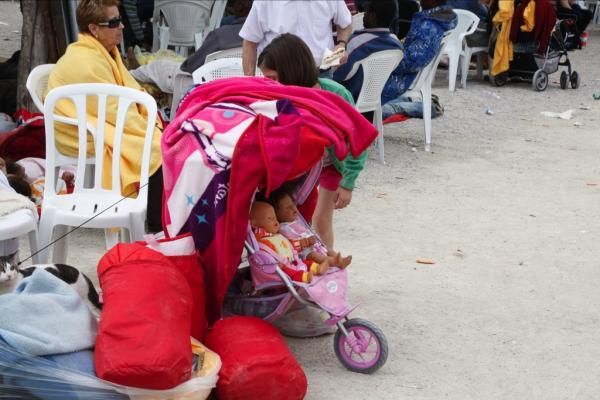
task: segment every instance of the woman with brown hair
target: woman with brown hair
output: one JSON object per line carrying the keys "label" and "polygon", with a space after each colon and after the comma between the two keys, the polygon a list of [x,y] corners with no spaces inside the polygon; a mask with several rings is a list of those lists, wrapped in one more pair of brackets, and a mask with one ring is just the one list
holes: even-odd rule
{"label": "woman with brown hair", "polygon": [[[319,72],[309,48],[299,37],[292,34],[286,33],[275,38],[260,54],[257,64],[265,77],[273,79],[285,85],[292,85],[318,88],[338,94],[350,103],[355,104],[351,93],[341,85],[331,79],[319,78]],[[324,154],[324,165],[319,184],[319,195],[312,222],[317,232],[329,250],[333,251],[334,234],[333,229],[333,210],[346,207],[350,203],[356,179],[363,168],[367,157],[366,151],[362,153],[360,157],[354,159],[350,154],[343,160],[337,160],[331,148]]]}
{"label": "woman with brown hair", "polygon": [[[107,83],[142,90],[123,63],[117,47],[123,38],[123,26],[118,8],[119,0],[81,0],[77,7],[76,14],[77,22],[80,33],[78,41],[69,45],[65,53],[59,60],[49,76],[48,91],[59,86],[82,83]],[[147,121],[147,112],[142,106],[129,108],[124,129],[121,156],[121,179],[123,196],[135,192],[140,172],[142,151]],[[163,126],[161,121],[157,118],[152,144],[148,198],[148,229],[152,232],[162,231],[161,217],[162,184],[160,139]],[[105,140],[106,144],[103,176],[105,184],[111,180],[111,158],[117,111],[117,99],[109,98],[106,115]],[[56,127],[56,144],[58,151],[69,156],[77,156],[79,147],[77,127],[59,124]],[[77,115],[74,106],[71,102],[62,101],[57,104],[55,113],[73,118]],[[90,96],[87,105],[88,120],[95,124],[97,118],[97,99]],[[93,145],[92,137],[88,135],[88,149]]]}

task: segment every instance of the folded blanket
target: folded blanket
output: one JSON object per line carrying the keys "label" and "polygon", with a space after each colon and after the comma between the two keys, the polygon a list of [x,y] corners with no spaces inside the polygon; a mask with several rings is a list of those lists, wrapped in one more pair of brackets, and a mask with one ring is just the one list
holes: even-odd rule
{"label": "folded blanket", "polygon": [[34,214],[37,218],[37,211],[34,204],[28,198],[17,193],[8,191],[0,190],[0,216],[8,215],[18,210],[23,209],[30,209]]}
{"label": "folded blanket", "polygon": [[33,355],[47,355],[71,352],[93,348],[97,332],[97,322],[82,299],[75,290],[66,283],[43,269],[37,269],[30,277],[26,278],[18,285],[13,293],[0,296],[0,338],[16,349]]}

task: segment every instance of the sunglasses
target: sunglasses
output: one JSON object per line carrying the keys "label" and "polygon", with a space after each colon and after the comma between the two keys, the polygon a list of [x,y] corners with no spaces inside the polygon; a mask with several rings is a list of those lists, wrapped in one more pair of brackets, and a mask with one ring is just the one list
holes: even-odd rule
{"label": "sunglasses", "polygon": [[96,24],[96,25],[104,27],[107,27],[112,29],[120,27],[122,20],[121,16],[117,17],[115,17],[105,22],[101,22]]}

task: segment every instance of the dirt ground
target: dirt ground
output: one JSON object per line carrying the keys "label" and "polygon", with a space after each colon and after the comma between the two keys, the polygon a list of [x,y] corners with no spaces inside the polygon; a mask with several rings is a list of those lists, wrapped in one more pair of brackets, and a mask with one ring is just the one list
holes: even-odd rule
{"label": "dirt ground", "polygon": [[[351,206],[335,214],[336,248],[355,257],[350,269],[350,301],[362,304],[352,315],[371,320],[383,329],[389,341],[390,354],[386,366],[370,377],[346,371],[334,356],[332,336],[287,340],[308,375],[309,385],[308,399],[545,399],[598,399],[600,356],[600,251],[597,243],[600,238],[600,101],[593,100],[593,93],[600,94],[600,30],[595,26],[586,49],[570,53],[571,62],[583,79],[579,90],[561,90],[555,73],[546,92],[534,92],[529,84],[512,83],[498,89],[475,79],[473,73],[466,89],[448,92],[446,71],[439,71],[434,88],[446,110],[444,116],[433,121],[432,152],[423,152],[423,124],[420,119],[385,126],[386,166],[372,155],[359,180]],[[95,279],[95,267],[104,250],[102,234],[83,229],[71,236],[69,263],[88,271]],[[541,116],[542,111],[562,112],[574,108],[571,121]],[[5,46],[9,41],[0,40],[0,57],[12,53]],[[434,260],[433,266],[415,263],[421,256]],[[4,22],[6,3],[0,2]],[[29,254],[25,242],[21,254]]]}

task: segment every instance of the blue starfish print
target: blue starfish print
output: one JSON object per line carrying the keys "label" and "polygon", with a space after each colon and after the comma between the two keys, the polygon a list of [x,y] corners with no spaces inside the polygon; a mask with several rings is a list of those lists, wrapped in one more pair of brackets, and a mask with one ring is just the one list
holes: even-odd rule
{"label": "blue starfish print", "polygon": [[208,206],[209,204],[207,199],[201,199],[202,205],[204,206]]}
{"label": "blue starfish print", "polygon": [[192,205],[193,207],[194,203],[193,195],[188,195],[186,194],[185,196],[187,201],[187,205]]}
{"label": "blue starfish print", "polygon": [[206,219],[206,214],[194,214],[196,215],[198,224],[204,223],[208,224],[207,220]]}

